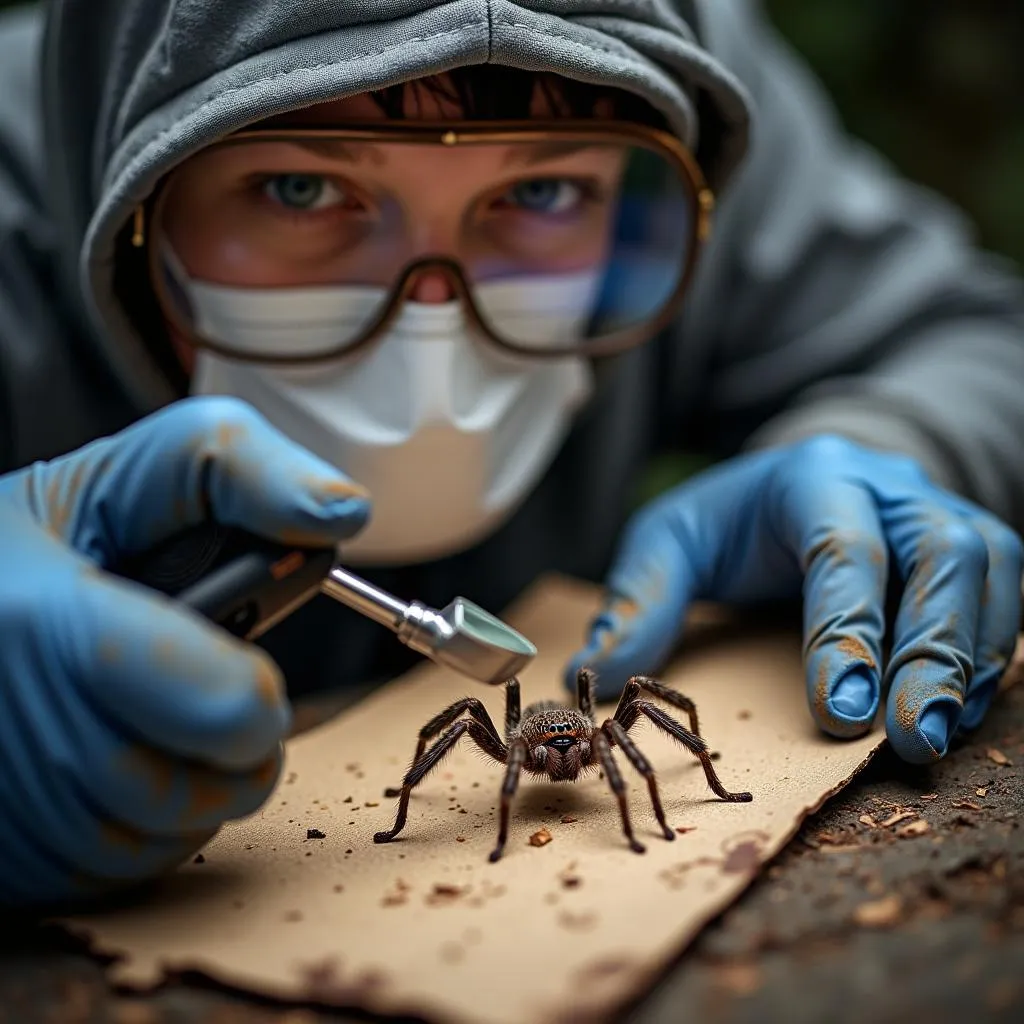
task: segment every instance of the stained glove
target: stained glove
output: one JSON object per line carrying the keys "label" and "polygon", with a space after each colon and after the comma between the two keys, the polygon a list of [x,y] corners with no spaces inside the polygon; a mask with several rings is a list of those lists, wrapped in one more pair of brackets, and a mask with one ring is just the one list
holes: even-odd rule
{"label": "stained glove", "polygon": [[[586,648],[570,661],[566,682],[584,662],[597,670],[601,697],[612,698],[631,674],[656,672],[677,644],[688,605],[697,598],[739,606],[803,596],[806,687],[813,717],[825,732],[838,737],[858,736],[869,730],[884,692],[887,737],[897,754],[911,763],[927,763],[944,755],[953,736],[975,728],[985,715],[1015,644],[1021,613],[1022,542],[1016,533],[982,509],[932,484],[918,464],[905,457],[871,451],[838,437],[818,437],[789,447],[746,455],[707,470],[643,508],[628,526],[608,580],[609,604],[593,623]],[[890,654],[883,664],[886,595],[890,574],[901,584]]]}
{"label": "stained glove", "polygon": [[211,513],[219,520],[288,543],[331,544],[354,534],[369,517],[368,496],[323,462],[289,442],[249,407],[233,399],[201,398],[184,401],[63,458],[0,477],[0,904],[22,906],[91,898],[113,887],[151,878],[182,861],[207,841],[223,822],[257,810],[275,784],[290,716],[279,670],[268,656],[153,592],[102,571],[126,555],[140,552]]}

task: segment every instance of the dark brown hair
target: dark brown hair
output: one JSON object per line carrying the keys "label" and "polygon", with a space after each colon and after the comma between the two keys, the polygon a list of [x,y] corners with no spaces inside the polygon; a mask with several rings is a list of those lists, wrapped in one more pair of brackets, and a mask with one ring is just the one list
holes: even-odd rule
{"label": "dark brown hair", "polygon": [[585,119],[596,116],[599,107],[610,110],[614,119],[665,129],[665,119],[644,99],[625,90],[582,82],[547,72],[532,72],[503,66],[487,64],[456,68],[447,73],[418,79],[379,90],[369,94],[383,113],[391,120],[404,120],[409,104],[416,111],[426,95],[456,104],[465,120],[520,120],[529,118],[533,101],[539,92],[555,117]]}

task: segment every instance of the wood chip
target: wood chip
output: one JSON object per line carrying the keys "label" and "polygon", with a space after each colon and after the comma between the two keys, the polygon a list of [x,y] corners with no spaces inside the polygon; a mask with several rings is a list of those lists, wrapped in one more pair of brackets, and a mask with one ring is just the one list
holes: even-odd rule
{"label": "wood chip", "polygon": [[893,926],[899,922],[901,918],[903,907],[902,899],[896,895],[890,895],[877,900],[861,903],[855,910],[853,916],[854,922],[863,927],[883,928]]}
{"label": "wood chip", "polygon": [[553,841],[553,835],[544,827],[530,836],[528,840],[529,845],[536,847],[542,847]]}
{"label": "wood chip", "polygon": [[989,759],[996,764],[1003,766],[1011,766],[1012,762],[1004,753],[996,748],[988,748],[986,754]]}
{"label": "wood chip", "polygon": [[683,835],[696,830],[695,826],[692,827],[680,826],[675,828],[675,830],[678,834]]}
{"label": "wood chip", "polygon": [[567,824],[576,823],[578,820],[578,818],[568,815],[563,815],[560,820],[562,824]]}
{"label": "wood chip", "polygon": [[967,809],[975,811],[980,811],[982,808],[976,803],[969,801],[957,801],[952,804],[952,807],[956,809]]}
{"label": "wood chip", "polygon": [[983,798],[987,796],[988,788],[977,788],[975,791],[976,795]]}
{"label": "wood chip", "polygon": [[899,822],[909,818],[913,818],[917,816],[916,812],[910,811],[898,811],[882,822],[880,827],[889,827]]}
{"label": "wood chip", "polygon": [[846,837],[841,834],[822,832],[817,834],[816,838],[821,843],[838,845],[842,844],[846,841]]}
{"label": "wood chip", "polygon": [[870,828],[874,828],[878,827],[874,818],[869,813],[859,816],[858,821],[862,824]]}
{"label": "wood chip", "polygon": [[931,793],[929,794],[925,794],[920,797],[921,800],[930,801],[934,800],[938,797],[936,793]]}
{"label": "wood chip", "polygon": [[928,822],[923,820],[917,820],[897,830],[896,835],[909,838],[922,835],[930,831],[930,826]]}

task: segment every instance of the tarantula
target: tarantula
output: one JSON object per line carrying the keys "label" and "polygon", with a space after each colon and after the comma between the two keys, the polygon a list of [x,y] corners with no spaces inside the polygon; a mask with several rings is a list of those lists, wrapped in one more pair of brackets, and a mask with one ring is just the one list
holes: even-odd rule
{"label": "tarantula", "polygon": [[[549,700],[533,703],[520,713],[520,682],[514,677],[506,683],[505,740],[500,737],[484,705],[477,698],[463,697],[438,714],[420,730],[413,760],[400,788],[385,790],[386,797],[399,797],[396,819],[391,831],[375,833],[375,843],[392,842],[405,827],[411,791],[438,765],[466,732],[488,756],[507,767],[501,792],[499,836],[489,861],[499,861],[507,841],[510,806],[522,771],[558,782],[574,782],[582,773],[601,768],[618,802],[623,830],[632,851],[644,854],[645,848],[635,837],[627,806],[625,782],[611,749],[618,745],[640,775],[646,779],[654,812],[666,840],[676,839],[665,818],[652,767],[628,733],[642,715],[679,741],[700,760],[710,789],[725,802],[748,802],[753,798],[749,792],[727,792],[715,772],[707,745],[700,735],[696,706],[690,699],[651,677],[635,676],[626,683],[614,715],[598,727],[593,706],[594,672],[583,667],[577,674],[577,709]],[[644,690],[688,714],[689,730],[651,701],[640,697]],[[427,750],[428,743],[440,733],[440,738]],[[466,712],[470,718],[457,720]]]}

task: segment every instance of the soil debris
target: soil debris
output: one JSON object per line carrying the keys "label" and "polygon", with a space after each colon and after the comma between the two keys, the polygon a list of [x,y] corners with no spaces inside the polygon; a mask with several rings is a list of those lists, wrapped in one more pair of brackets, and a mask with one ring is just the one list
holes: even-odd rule
{"label": "soil debris", "polygon": [[855,910],[853,916],[855,923],[863,927],[882,928],[891,927],[899,923],[902,917],[903,907],[903,900],[898,895],[889,895],[880,899],[861,903]]}
{"label": "soil debris", "polygon": [[761,969],[755,964],[738,962],[725,964],[715,968],[715,979],[716,983],[738,997],[744,997],[752,995],[761,987],[762,981]]}
{"label": "soil debris", "polygon": [[325,839],[326,837],[325,833],[316,828],[307,829],[306,837],[308,840],[319,839]]}
{"label": "soil debris", "polygon": [[897,830],[896,835],[906,838],[916,837],[924,834],[930,831],[930,826],[928,822],[923,820],[917,820]]}
{"label": "soil debris", "polygon": [[592,911],[587,911],[576,913],[566,910],[562,910],[557,919],[560,926],[572,931],[585,931],[594,927],[597,923],[598,919],[597,914]]}
{"label": "soil debris", "polygon": [[559,875],[560,882],[564,888],[571,889],[578,888],[582,883],[582,879],[577,872],[577,862],[573,861],[568,864]]}
{"label": "soil debris", "polygon": [[880,826],[884,828],[889,827],[901,821],[911,818],[917,817],[916,812],[909,811],[898,811],[882,822]]}
{"label": "soil debris", "polygon": [[553,841],[553,837],[548,829],[542,828],[530,836],[528,840],[529,845],[536,847],[542,847]]}
{"label": "soil debris", "polygon": [[381,905],[386,907],[402,905],[408,901],[408,894],[411,887],[402,879],[400,878],[395,881],[392,892],[386,893],[381,902]]}
{"label": "soil debris", "polygon": [[427,904],[432,906],[443,905],[448,905],[454,902],[464,895],[466,891],[461,887],[446,883],[435,883],[430,894],[426,898]]}

